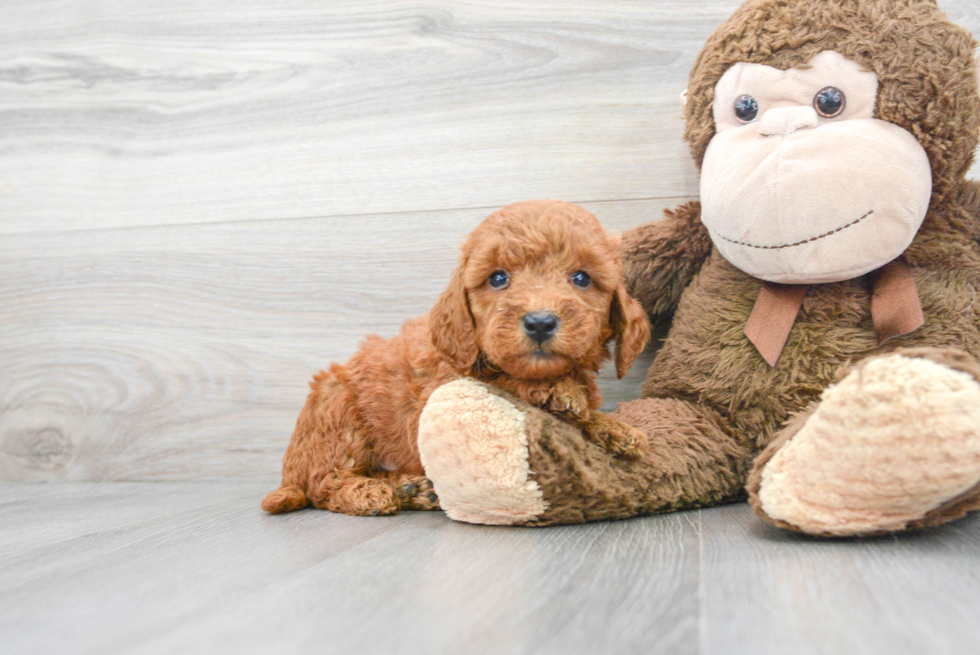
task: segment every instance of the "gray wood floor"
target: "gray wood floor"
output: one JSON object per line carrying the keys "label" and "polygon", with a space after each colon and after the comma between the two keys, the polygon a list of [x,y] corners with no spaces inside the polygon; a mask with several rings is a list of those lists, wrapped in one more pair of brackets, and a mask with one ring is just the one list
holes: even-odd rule
{"label": "gray wood floor", "polygon": [[50,485],[0,484],[0,651],[6,654],[63,653],[534,653],[801,654],[818,653],[963,654],[980,652],[980,556],[980,518],[975,517],[929,532],[865,541],[818,541],[779,532],[754,519],[745,504],[609,523],[539,529],[498,528],[454,523],[440,513],[405,513],[394,517],[360,518],[309,510],[278,517],[263,515],[257,503],[268,486],[245,483],[103,483]]}

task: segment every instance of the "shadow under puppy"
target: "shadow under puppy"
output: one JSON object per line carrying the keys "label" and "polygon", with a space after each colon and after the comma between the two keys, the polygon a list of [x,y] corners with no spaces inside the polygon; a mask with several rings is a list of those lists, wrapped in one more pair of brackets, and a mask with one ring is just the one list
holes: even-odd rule
{"label": "shadow under puppy", "polygon": [[625,291],[617,237],[605,233],[595,217],[580,207],[564,202],[540,200],[512,204],[489,216],[466,238],[455,275],[429,315],[406,322],[400,334],[389,340],[371,335],[346,365],[334,364],[316,375],[284,458],[282,486],[265,497],[261,507],[271,513],[289,512],[312,504],[317,508],[357,515],[391,514],[401,509],[438,509],[438,499],[424,473],[417,446],[419,417],[431,392],[447,382],[465,375],[484,381],[580,426],[588,436],[617,455],[638,458],[645,436],[641,431],[597,411],[602,399],[594,379],[614,340],[617,374],[623,376],[650,336],[646,313]]}

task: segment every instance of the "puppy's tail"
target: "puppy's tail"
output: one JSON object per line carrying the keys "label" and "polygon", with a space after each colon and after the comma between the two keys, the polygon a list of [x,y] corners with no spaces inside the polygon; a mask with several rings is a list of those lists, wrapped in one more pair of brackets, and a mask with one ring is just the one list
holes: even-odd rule
{"label": "puppy's tail", "polygon": [[283,486],[278,489],[267,494],[262,502],[262,509],[272,514],[284,513],[304,508],[309,505],[309,501],[304,491],[298,487],[294,486]]}

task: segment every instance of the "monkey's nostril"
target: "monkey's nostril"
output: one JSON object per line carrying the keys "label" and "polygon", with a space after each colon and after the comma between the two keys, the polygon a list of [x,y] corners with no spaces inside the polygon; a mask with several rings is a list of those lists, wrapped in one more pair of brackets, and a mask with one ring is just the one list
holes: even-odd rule
{"label": "monkey's nostril", "polygon": [[551,312],[539,312],[530,312],[524,316],[522,321],[524,329],[528,336],[540,345],[552,337],[557,330],[559,322],[557,316]]}

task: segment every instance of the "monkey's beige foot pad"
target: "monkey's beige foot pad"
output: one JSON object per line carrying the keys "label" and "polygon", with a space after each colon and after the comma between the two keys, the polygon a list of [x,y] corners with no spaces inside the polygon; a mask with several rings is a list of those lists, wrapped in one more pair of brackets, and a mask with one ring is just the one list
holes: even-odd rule
{"label": "monkey's beige foot pad", "polygon": [[970,357],[952,350],[922,349],[903,351],[866,360],[849,372],[840,382],[826,389],[815,408],[791,422],[755,463],[748,485],[751,503],[758,514],[781,527],[820,536],[871,535],[944,523],[980,507],[980,383],[976,380],[980,369]]}
{"label": "monkey's beige foot pad", "polygon": [[496,394],[488,387],[470,379],[461,379],[442,386],[431,395],[420,417],[419,444],[421,459],[428,478],[432,481],[441,506],[452,519],[472,523],[504,525],[520,524],[537,519],[547,508],[542,491],[530,473],[526,425],[527,413],[510,400]]}

